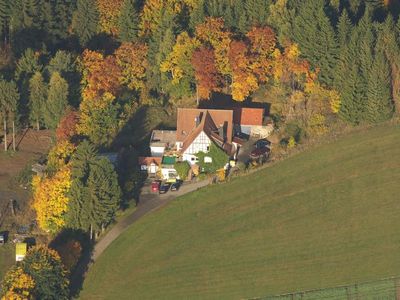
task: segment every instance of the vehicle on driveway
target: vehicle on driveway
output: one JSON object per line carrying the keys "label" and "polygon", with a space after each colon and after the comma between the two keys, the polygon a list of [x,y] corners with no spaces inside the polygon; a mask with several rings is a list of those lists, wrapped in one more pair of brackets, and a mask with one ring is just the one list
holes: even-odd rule
{"label": "vehicle on driveway", "polygon": [[250,158],[253,159],[257,159],[268,156],[270,149],[266,147],[262,148],[257,148],[253,150],[250,154]]}
{"label": "vehicle on driveway", "polygon": [[266,139],[261,139],[257,141],[256,140],[255,145],[254,143],[256,149],[269,148],[269,150],[271,146],[271,142]]}
{"label": "vehicle on driveway", "polygon": [[160,188],[161,182],[162,181],[156,180],[152,182],[151,185],[151,191],[154,192],[158,192]]}
{"label": "vehicle on driveway", "polygon": [[178,191],[182,183],[183,182],[177,181],[176,182],[172,184],[170,190],[173,191]]}
{"label": "vehicle on driveway", "polygon": [[171,186],[171,184],[167,183],[163,183],[159,188],[159,194],[164,194],[168,192]]}
{"label": "vehicle on driveway", "polygon": [[6,240],[5,235],[4,233],[0,233],[0,245],[1,245],[5,244]]}

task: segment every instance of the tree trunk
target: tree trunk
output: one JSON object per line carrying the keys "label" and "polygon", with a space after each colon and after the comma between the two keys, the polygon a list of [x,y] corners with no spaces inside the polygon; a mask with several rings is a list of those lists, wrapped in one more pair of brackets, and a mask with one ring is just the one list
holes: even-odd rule
{"label": "tree trunk", "polygon": [[36,123],[37,127],[37,131],[41,130],[40,129],[39,119],[38,121],[37,119],[37,125]]}
{"label": "tree trunk", "polygon": [[197,106],[199,106],[199,97],[198,90],[198,86],[196,83],[196,96]]}
{"label": "tree trunk", "polygon": [[90,238],[91,242],[93,238],[93,232],[92,225],[90,225]]}
{"label": "tree trunk", "polygon": [[5,117],[4,120],[4,150],[7,151],[7,123]]}
{"label": "tree trunk", "polygon": [[13,119],[12,123],[13,137],[13,149],[14,153],[16,151],[16,147],[15,134],[15,122]]}

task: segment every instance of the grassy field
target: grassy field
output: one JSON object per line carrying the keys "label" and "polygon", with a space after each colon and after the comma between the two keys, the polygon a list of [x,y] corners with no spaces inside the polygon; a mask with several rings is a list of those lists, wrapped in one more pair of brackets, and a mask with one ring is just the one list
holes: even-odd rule
{"label": "grassy field", "polygon": [[15,244],[9,242],[6,245],[0,246],[0,282],[3,277],[7,271],[15,262]]}
{"label": "grassy field", "polygon": [[90,270],[81,295],[82,299],[238,299],[363,282],[400,274],[400,126],[375,128],[368,131],[352,134],[338,141],[304,152],[266,169],[246,177],[236,179],[227,184],[212,186],[178,199],[165,208],[142,219],[132,226],[111,245]]}

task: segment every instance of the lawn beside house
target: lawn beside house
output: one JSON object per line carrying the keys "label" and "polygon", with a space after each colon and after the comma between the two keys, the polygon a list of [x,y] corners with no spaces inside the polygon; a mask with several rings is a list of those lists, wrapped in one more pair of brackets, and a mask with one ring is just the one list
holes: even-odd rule
{"label": "lawn beside house", "polygon": [[90,269],[80,299],[240,299],[368,281],[400,274],[400,207],[399,203],[400,187],[400,126],[391,126],[382,126],[349,135],[336,142],[305,151],[271,167],[245,177],[237,178],[226,184],[211,186],[178,199],[163,209],[145,217],[132,226],[109,247]]}

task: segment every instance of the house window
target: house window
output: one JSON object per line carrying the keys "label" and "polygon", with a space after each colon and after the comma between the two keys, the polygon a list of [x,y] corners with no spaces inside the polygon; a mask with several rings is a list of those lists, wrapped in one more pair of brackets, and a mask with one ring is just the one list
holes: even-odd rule
{"label": "house window", "polygon": [[204,163],[212,163],[212,157],[205,156],[204,159]]}
{"label": "house window", "polygon": [[195,157],[191,157],[191,161],[195,161]]}
{"label": "house window", "polygon": [[207,151],[209,151],[210,150],[210,146],[207,146]]}

